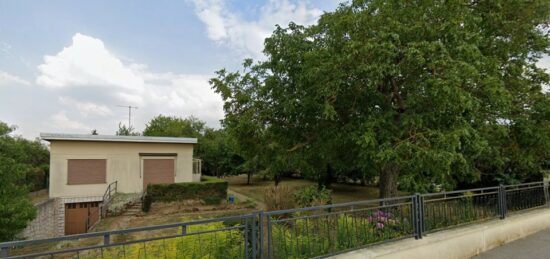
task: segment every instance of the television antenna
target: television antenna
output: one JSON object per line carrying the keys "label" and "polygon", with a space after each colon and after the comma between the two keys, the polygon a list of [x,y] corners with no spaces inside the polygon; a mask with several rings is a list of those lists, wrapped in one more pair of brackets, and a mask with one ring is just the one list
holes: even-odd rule
{"label": "television antenna", "polygon": [[132,109],[136,109],[139,107],[127,105],[116,105],[119,107],[128,108],[128,128],[131,128],[131,113]]}

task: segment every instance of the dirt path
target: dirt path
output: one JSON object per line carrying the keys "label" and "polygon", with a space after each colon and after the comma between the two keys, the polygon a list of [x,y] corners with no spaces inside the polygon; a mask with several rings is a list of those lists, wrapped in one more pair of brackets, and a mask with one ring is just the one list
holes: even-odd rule
{"label": "dirt path", "polygon": [[249,200],[253,201],[256,205],[256,209],[260,210],[264,210],[267,208],[266,204],[262,201],[255,199],[249,196],[243,194],[236,191],[230,187],[228,189],[228,195],[233,195],[235,196],[237,200],[242,202],[248,200]]}

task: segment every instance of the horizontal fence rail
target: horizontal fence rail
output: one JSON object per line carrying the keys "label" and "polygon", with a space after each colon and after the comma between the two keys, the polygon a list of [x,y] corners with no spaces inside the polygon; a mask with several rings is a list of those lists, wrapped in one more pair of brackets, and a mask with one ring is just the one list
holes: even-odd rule
{"label": "horizontal fence rail", "polygon": [[284,210],[251,213],[242,215],[170,224],[82,234],[39,240],[28,240],[0,243],[0,257],[5,258],[207,258],[300,258],[324,257],[384,242],[413,237],[419,239],[426,234],[467,224],[499,218],[503,219],[509,214],[548,206],[550,193],[546,182],[533,182],[529,183],[437,193],[419,194],[383,199],[378,199]]}
{"label": "horizontal fence rail", "polygon": [[257,250],[252,235],[256,233],[254,223],[257,217],[256,213],[236,216],[194,221],[189,222],[109,231],[80,234],[48,239],[18,241],[1,243],[2,257],[11,258],[257,258]]}
{"label": "horizontal fence rail", "polygon": [[268,233],[268,245],[267,258],[306,258],[329,255],[363,247],[370,244],[388,241],[413,236],[413,196],[407,196],[393,199],[375,200],[291,210],[267,212],[263,214],[266,216]]}

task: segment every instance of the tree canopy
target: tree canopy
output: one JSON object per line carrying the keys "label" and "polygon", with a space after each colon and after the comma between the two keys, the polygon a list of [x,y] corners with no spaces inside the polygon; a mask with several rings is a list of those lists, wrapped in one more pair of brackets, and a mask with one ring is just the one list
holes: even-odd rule
{"label": "tree canopy", "polygon": [[396,196],[398,187],[411,191],[428,191],[438,186],[449,189],[458,185],[485,182],[512,182],[540,178],[541,169],[549,162],[549,95],[542,92],[541,86],[549,83],[549,74],[535,65],[541,56],[550,53],[548,29],[550,2],[541,0],[527,1],[407,1],[360,0],[340,5],[336,11],[324,14],[314,26],[305,27],[291,23],[287,28],[278,27],[265,42],[266,61],[245,60],[242,71],[230,72],[221,69],[211,81],[213,88],[223,96],[225,113],[224,126],[235,137],[247,160],[255,159],[263,167],[275,174],[291,170],[321,178],[330,178],[334,175],[378,175],[380,179],[380,196]]}
{"label": "tree canopy", "polygon": [[29,141],[18,137],[14,137],[10,135],[17,127],[8,125],[0,121],[0,241],[6,241],[13,240],[19,232],[25,228],[28,221],[33,220],[36,214],[35,209],[28,196],[29,190],[34,190],[46,187],[46,180],[49,158],[49,152],[46,147],[38,141]]}

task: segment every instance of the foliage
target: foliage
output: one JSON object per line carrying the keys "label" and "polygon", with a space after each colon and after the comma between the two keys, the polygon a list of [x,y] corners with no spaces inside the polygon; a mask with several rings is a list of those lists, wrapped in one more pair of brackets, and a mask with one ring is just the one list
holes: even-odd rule
{"label": "foliage", "polygon": [[49,172],[49,149],[37,139],[32,141],[16,136],[10,135],[16,130],[17,126],[8,126],[7,124],[0,121],[0,157],[3,157],[12,159],[18,164],[25,165],[27,169],[24,172],[25,178],[26,179],[19,184],[28,185],[30,191],[36,191],[47,187],[47,184]]}
{"label": "foliage", "polygon": [[285,186],[270,186],[264,189],[264,199],[267,211],[276,210],[281,210],[293,208],[295,207],[294,200],[292,196],[292,191],[289,187]]}
{"label": "foliage", "polygon": [[205,126],[205,122],[198,119],[192,116],[185,118],[159,115],[146,124],[143,134],[145,136],[185,137],[191,137],[198,138],[198,144],[194,150],[195,156],[202,159],[202,170],[204,174],[218,176],[231,175],[240,173],[240,166],[243,162],[241,156],[237,153],[233,139],[228,135],[224,129],[213,129]]}
{"label": "foliage", "polygon": [[326,183],[332,181],[334,175],[371,175],[380,175],[380,196],[396,196],[398,184],[403,190],[426,192],[438,185],[450,190],[459,184],[470,184],[479,180],[512,182],[540,177],[540,171],[549,159],[549,95],[542,93],[541,86],[549,82],[549,74],[535,65],[541,56],[550,53],[548,31],[550,9],[548,1],[477,1],[466,3],[437,1],[415,2],[405,1],[359,0],[343,4],[333,12],[325,13],[315,25],[306,28],[292,23],[286,28],[277,28],[265,42],[264,52],[267,59],[256,63],[246,59],[240,72],[219,71],[209,83],[223,97],[225,116],[223,124],[236,141],[245,163],[270,172],[275,175],[291,171],[314,177]]}
{"label": "foliage", "polygon": [[279,223],[273,224],[273,241],[275,258],[310,258],[324,255],[349,249],[362,247],[368,244],[394,239],[406,236],[412,233],[411,225],[406,222],[403,217],[398,217],[390,213],[379,211],[371,211],[366,215],[355,215],[337,214],[325,217],[314,217],[306,219],[295,219],[288,225]]}
{"label": "foliage", "polygon": [[[119,127],[116,133],[115,134],[119,136],[139,136],[140,134],[140,133],[135,131],[135,130],[132,126],[126,127],[128,126],[121,124],[123,123],[119,123]],[[93,131],[92,134],[93,136]]]}
{"label": "foliage", "polygon": [[294,192],[294,199],[297,204],[301,207],[309,207],[319,205],[323,205],[330,204],[332,199],[331,197],[332,191],[323,187],[320,189],[315,186],[309,186]]}
{"label": "foliage", "polygon": [[147,212],[152,202],[166,202],[186,200],[194,199],[198,200],[202,200],[207,204],[218,204],[227,198],[227,193],[228,183],[215,177],[203,176],[200,182],[190,182],[167,184],[149,184],[147,187],[147,198],[144,199],[144,204],[142,209]]}
{"label": "foliage", "polygon": [[28,190],[26,185],[24,185],[25,179],[25,173],[29,168],[30,166],[18,163],[13,159],[2,156],[0,156],[0,238],[0,242],[9,241],[14,239],[18,233],[24,229],[29,221],[35,218],[36,214],[35,208],[28,198]]}
{"label": "foliage", "polygon": [[147,123],[143,133],[144,136],[154,136],[177,137],[192,137],[196,138],[200,137],[206,128],[205,126],[205,122],[198,119],[192,116],[185,118],[181,118],[173,116],[168,116],[158,115],[152,119],[149,123]]}
{"label": "foliage", "polygon": [[219,129],[217,130],[208,128],[204,131],[204,135],[199,140],[197,155],[202,159],[203,172],[206,174],[218,176],[218,177],[230,175],[236,175],[242,173],[241,166],[244,162],[242,157],[238,154],[234,140],[224,129]]}
{"label": "foliage", "polygon": [[[217,222],[208,224],[192,225],[187,227],[187,235],[178,237],[142,242],[121,246],[115,246],[107,248],[102,251],[96,250],[91,250],[80,255],[86,258],[119,258],[122,254],[126,258],[238,258],[243,257],[244,251],[244,236],[241,230],[237,229],[229,230],[220,230],[231,226],[226,225],[222,222]],[[148,238],[151,238],[162,233],[149,232]],[[177,234],[181,235],[181,229]],[[200,233],[202,232],[211,232],[209,233]]]}

